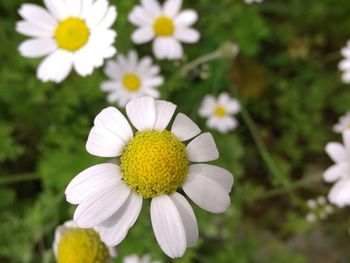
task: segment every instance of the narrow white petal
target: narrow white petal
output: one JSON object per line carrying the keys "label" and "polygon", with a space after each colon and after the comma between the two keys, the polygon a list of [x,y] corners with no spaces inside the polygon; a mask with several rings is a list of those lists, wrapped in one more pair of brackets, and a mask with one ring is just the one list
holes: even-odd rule
{"label": "narrow white petal", "polygon": [[168,125],[175,111],[177,106],[174,104],[170,102],[159,100],[157,100],[156,103],[156,121],[154,126],[154,130],[163,131]]}
{"label": "narrow white petal", "polygon": [[187,27],[192,26],[198,19],[198,13],[192,10],[184,10],[175,18],[174,23],[177,26],[183,27]]}
{"label": "narrow white petal", "polygon": [[108,1],[106,0],[98,0],[94,2],[94,3],[87,14],[86,15],[86,22],[89,27],[92,28],[102,21],[103,18],[107,11],[108,7]]}
{"label": "narrow white petal", "polygon": [[93,72],[95,64],[94,60],[92,56],[93,53],[93,49],[88,45],[86,45],[74,53],[74,67],[76,71],[79,75],[84,77],[89,75]]}
{"label": "narrow white petal", "polygon": [[44,82],[51,81],[58,83],[64,80],[69,74],[72,68],[73,62],[73,57],[72,53],[62,50],[57,50],[42,61],[37,71],[37,77]]}
{"label": "narrow white petal", "polygon": [[208,117],[212,115],[216,108],[217,104],[215,97],[211,95],[206,95],[203,100],[201,104],[201,106],[199,110],[199,115],[202,117]]}
{"label": "narrow white petal", "polygon": [[183,49],[179,41],[171,37],[159,37],[154,40],[153,45],[153,51],[157,59],[166,59],[170,60],[181,59],[183,56]]}
{"label": "narrow white petal", "polygon": [[132,137],[133,137],[133,133],[130,125],[127,120],[121,112],[117,109],[113,107],[108,107],[100,112],[96,117],[94,121],[94,126],[99,126],[105,128],[119,137],[127,144]]}
{"label": "narrow white petal", "polygon": [[151,202],[151,217],[152,225],[157,241],[161,248],[169,257],[174,258],[182,257],[186,249],[187,243],[185,231],[185,228],[178,210],[176,206],[172,200],[168,195],[164,195],[153,198]]}
{"label": "narrow white petal", "polygon": [[323,177],[326,182],[334,182],[342,178],[349,176],[350,172],[350,164],[347,160],[346,162],[340,162],[335,164],[330,167],[324,172]]}
{"label": "narrow white petal", "polygon": [[158,1],[154,0],[141,0],[141,3],[144,8],[148,11],[148,13],[152,14],[156,14],[160,13],[161,9],[161,7]]}
{"label": "narrow white petal", "polygon": [[22,4],[18,12],[24,19],[29,21],[42,27],[50,30],[54,30],[57,24],[57,20],[49,13],[45,9],[40,6],[33,4]]}
{"label": "narrow white petal", "polygon": [[93,5],[95,1],[96,0],[82,0],[82,4],[81,17],[82,19],[86,19],[87,15],[89,15],[90,12],[93,7]]}
{"label": "narrow white petal", "polygon": [[101,30],[106,29],[112,26],[115,21],[117,17],[117,11],[115,7],[114,6],[110,6],[112,7],[109,7],[107,12],[106,14],[99,23],[95,29],[96,30]]}
{"label": "narrow white petal", "polygon": [[195,43],[199,41],[200,37],[200,35],[198,31],[194,29],[190,28],[182,27],[180,27],[175,30],[174,37],[179,41],[185,43]]}
{"label": "narrow white petal", "polygon": [[16,24],[16,31],[26,36],[32,37],[45,38],[49,38],[53,36],[53,32],[52,31],[28,21],[18,21]]}
{"label": "narrow white petal", "polygon": [[88,228],[93,227],[100,224],[114,214],[126,201],[130,194],[130,188],[120,179],[118,184],[106,184],[104,191],[99,193],[92,197],[81,202],[76,209],[74,215],[74,220],[80,227],[84,228]]}
{"label": "narrow white petal", "polygon": [[131,37],[133,42],[136,44],[141,44],[146,43],[152,40],[155,36],[153,29],[149,27],[142,27],[137,29],[133,32]]}
{"label": "narrow white petal", "polygon": [[335,162],[342,162],[347,160],[348,158],[347,152],[346,151],[343,145],[337,142],[331,142],[327,144],[325,149],[331,159]]}
{"label": "narrow white petal", "polygon": [[166,2],[164,4],[163,9],[165,14],[170,17],[173,18],[178,14],[181,8],[182,4],[182,0],[166,0]]}
{"label": "narrow white petal", "polygon": [[129,229],[133,226],[137,219],[140,213],[142,206],[142,197],[135,193],[131,192],[127,200],[120,209],[119,209],[109,218],[106,221],[102,222],[99,228],[99,232],[102,240],[107,246],[115,246],[119,244],[126,236]]}
{"label": "narrow white petal", "polygon": [[69,203],[74,204],[78,204],[87,198],[91,198],[100,192],[103,192],[105,185],[109,185],[111,183],[116,184],[121,178],[121,173],[120,169],[117,165],[110,163],[105,163],[93,166],[83,171],[73,178],[74,179],[70,182],[65,191],[66,199]]}
{"label": "narrow white petal", "polygon": [[346,129],[343,133],[342,135],[345,148],[345,149],[347,153],[348,158],[350,158],[350,130]]}
{"label": "narrow white petal", "polygon": [[41,57],[49,54],[56,50],[58,48],[56,43],[53,39],[49,38],[45,38],[41,39],[30,39],[25,41],[21,43],[19,47],[19,51],[21,55],[26,57],[35,58]]}
{"label": "narrow white petal", "polygon": [[186,147],[190,161],[197,162],[204,162],[216,160],[219,156],[219,155],[213,136],[209,133],[203,133],[191,141]]}
{"label": "narrow white petal", "polygon": [[185,231],[187,244],[187,248],[192,246],[197,242],[199,234],[197,221],[194,213],[192,208],[186,199],[180,194],[175,192],[175,193],[171,194],[170,197],[176,206],[182,220]]}
{"label": "narrow white petal", "polygon": [[227,191],[224,187],[214,180],[208,177],[202,176],[198,176],[194,174],[190,174],[187,178],[183,185],[183,190],[197,205],[203,209],[213,213],[221,213],[227,210],[230,205],[230,198]]}
{"label": "narrow white petal", "polygon": [[233,175],[227,170],[220,167],[214,165],[202,164],[195,164],[190,166],[189,171],[189,176],[197,176],[201,177],[203,176],[209,178],[213,180],[222,186],[228,193],[230,192],[233,185],[234,181]]}
{"label": "narrow white petal", "polygon": [[156,113],[155,100],[151,97],[143,97],[132,100],[126,106],[126,111],[129,118],[135,128],[140,131],[145,130],[152,130],[154,126],[156,119]]}
{"label": "narrow white petal", "polygon": [[188,117],[184,114],[182,113],[178,113],[173,123],[171,130],[176,136],[176,137],[182,141],[185,141],[190,139],[193,138],[198,135],[201,131],[197,124],[196,124]]}
{"label": "narrow white petal", "polygon": [[328,198],[331,203],[338,206],[338,207],[342,208],[346,206],[350,205],[350,178],[345,178],[347,179],[340,180],[334,185],[329,193]]}
{"label": "narrow white petal", "polygon": [[69,15],[73,17],[79,17],[81,13],[82,7],[82,0],[65,0],[66,5],[67,9]]}
{"label": "narrow white petal", "polygon": [[130,13],[128,17],[128,20],[135,25],[140,27],[151,26],[152,26],[153,20],[154,19],[150,16],[149,15],[145,9],[140,6],[135,6]]}
{"label": "narrow white petal", "polygon": [[64,0],[44,0],[44,3],[48,9],[58,20],[62,20],[68,17],[68,11],[66,6]]}

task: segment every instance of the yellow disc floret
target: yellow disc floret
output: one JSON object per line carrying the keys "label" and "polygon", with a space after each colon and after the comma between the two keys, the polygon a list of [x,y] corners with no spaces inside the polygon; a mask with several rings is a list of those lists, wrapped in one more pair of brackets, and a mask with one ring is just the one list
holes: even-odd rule
{"label": "yellow disc floret", "polygon": [[216,117],[224,117],[226,115],[226,111],[225,108],[224,108],[220,106],[218,106],[215,110],[214,115],[215,113]]}
{"label": "yellow disc floret", "polygon": [[180,141],[169,131],[143,131],[137,133],[133,139],[129,143],[126,147],[121,157],[121,167],[123,179],[132,189],[140,194],[145,198],[155,197],[164,194],[169,194],[176,191],[182,184],[188,172],[189,161],[187,155],[184,144]]}
{"label": "yellow disc floret", "polygon": [[126,74],[123,79],[123,84],[125,88],[126,89],[131,92],[135,92],[139,90],[141,85],[141,81],[139,77],[135,74]]}
{"label": "yellow disc floret", "polygon": [[103,263],[108,262],[109,258],[109,254],[108,249],[105,244],[101,241],[99,236],[97,232],[92,229],[72,228],[64,232],[58,245],[57,255],[57,259],[58,263]]}
{"label": "yellow disc floret", "polygon": [[88,41],[90,35],[90,31],[86,24],[82,19],[73,17],[69,17],[59,23],[55,31],[54,36],[57,43],[60,48],[70,51],[76,51],[83,47]]}
{"label": "yellow disc floret", "polygon": [[165,16],[161,16],[157,18],[154,23],[153,26],[154,31],[157,36],[172,36],[174,32],[175,28],[173,21],[173,20]]}

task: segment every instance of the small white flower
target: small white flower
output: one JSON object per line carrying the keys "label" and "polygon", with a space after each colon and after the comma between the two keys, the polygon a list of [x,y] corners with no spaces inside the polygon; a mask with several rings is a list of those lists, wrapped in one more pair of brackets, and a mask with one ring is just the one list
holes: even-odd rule
{"label": "small white flower", "polygon": [[240,103],[235,99],[230,97],[228,93],[222,92],[217,99],[211,95],[207,95],[203,100],[201,106],[199,110],[199,115],[204,118],[208,118],[207,123],[207,127],[215,129],[222,133],[226,133],[230,131],[235,129],[238,125],[237,120],[232,115],[240,111]]}
{"label": "small white flower", "polygon": [[129,15],[129,21],[138,27],[132,34],[132,39],[134,43],[139,44],[149,42],[153,40],[153,52],[158,59],[167,59],[171,60],[183,58],[183,49],[180,42],[187,43],[195,43],[199,41],[200,36],[199,32],[191,27],[198,20],[198,14],[193,10],[188,10],[180,11],[182,4],[182,0],[166,0],[162,7],[157,0],[141,0],[141,4],[134,7]]}
{"label": "small white flower", "polygon": [[68,76],[73,67],[78,74],[82,76],[86,76],[92,73],[95,68],[102,66],[104,59],[111,57],[116,53],[116,49],[112,46],[116,36],[116,32],[110,28],[116,19],[117,13],[116,8],[108,5],[108,0],[43,0],[47,9],[34,4],[23,4],[18,11],[23,20],[16,23],[16,31],[31,38],[20,44],[19,51],[23,56],[33,58],[46,57],[39,66],[37,72],[37,77],[44,82],[48,81],[61,82]]}
{"label": "small white flower", "polygon": [[339,122],[333,126],[333,128],[334,132],[339,133],[341,133],[346,130],[350,130],[350,112],[347,113],[339,118]]}
{"label": "small white flower", "polygon": [[159,261],[152,261],[149,255],[146,255],[141,258],[136,255],[130,255],[132,256],[128,256],[123,259],[123,263],[162,263]]}
{"label": "small white flower", "polygon": [[246,1],[244,2],[248,4],[261,3],[264,1],[262,0],[243,0]]}
{"label": "small white flower", "polygon": [[325,182],[336,182],[330,192],[328,196],[329,201],[334,204],[340,207],[343,207],[350,204],[350,130],[343,131],[343,139],[344,145],[336,142],[331,142],[326,145],[326,151],[335,164],[326,170],[323,175]]}
{"label": "small white flower", "polygon": [[313,199],[309,199],[307,202],[308,207],[311,209],[315,209],[317,206],[317,202]]}
{"label": "small white flower", "polygon": [[150,97],[142,97],[130,101],[126,106],[126,113],[134,127],[138,130],[135,136],[129,123],[120,111],[112,107],[105,109],[96,117],[86,145],[87,151],[94,155],[102,157],[120,157],[120,166],[112,163],[106,163],[93,166],[83,171],[70,182],[65,191],[67,202],[78,205],[74,214],[74,221],[81,227],[90,227],[99,226],[99,232],[102,240],[109,246],[114,246],[120,243],[126,236],[129,229],[133,226],[139,215],[142,206],[143,198],[151,198],[151,221],[156,238],[163,251],[171,258],[180,257],[185,253],[186,248],[194,245],[198,238],[198,227],[195,215],[189,203],[184,196],[176,191],[181,188],[198,206],[212,213],[220,213],[226,211],[230,205],[230,199],[229,194],[233,184],[233,177],[231,173],[221,167],[202,163],[217,159],[219,154],[211,133],[202,133],[199,127],[185,115],[181,113],[177,114],[170,130],[165,130],[175,113],[176,105],[166,101],[156,100]]}
{"label": "small white flower", "polygon": [[349,41],[348,39],[347,44],[344,48],[341,49],[341,53],[344,57],[344,59],[340,61],[339,65],[338,66],[341,71],[343,71],[342,77],[342,81],[347,84],[350,83],[350,39]]}
{"label": "small white flower", "polygon": [[[112,247],[107,247],[101,240],[98,234],[98,230],[94,228],[86,229],[80,228],[72,221],[67,221],[62,225],[58,226],[55,231],[55,235],[53,245],[53,249],[56,261],[60,263],[66,263],[101,262],[109,262],[111,258],[116,257],[117,253],[116,248]],[[95,249],[90,249],[92,247]]]}
{"label": "small white flower", "polygon": [[307,213],[306,219],[309,223],[313,223],[316,222],[317,218],[315,214],[311,213],[309,213],[308,215]]}
{"label": "small white flower", "polygon": [[160,94],[156,88],[164,83],[163,77],[159,76],[160,69],[158,65],[153,65],[153,62],[151,58],[147,56],[139,60],[137,53],[133,50],[126,56],[120,54],[113,60],[108,61],[105,68],[105,73],[110,79],[110,80],[103,82],[101,86],[101,90],[109,93],[107,97],[108,102],[113,103],[117,102],[120,107],[124,107],[130,100],[144,96],[150,96],[154,98],[159,98]]}

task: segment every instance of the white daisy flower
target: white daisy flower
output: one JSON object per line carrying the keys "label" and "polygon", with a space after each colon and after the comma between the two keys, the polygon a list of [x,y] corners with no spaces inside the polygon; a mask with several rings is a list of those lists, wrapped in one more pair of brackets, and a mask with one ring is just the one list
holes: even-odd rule
{"label": "white daisy flower", "polygon": [[139,60],[137,53],[133,50],[126,56],[120,54],[113,60],[108,61],[105,68],[105,74],[111,79],[101,84],[101,90],[109,93],[107,97],[108,102],[113,103],[117,102],[120,107],[124,107],[130,100],[144,96],[150,96],[155,98],[159,98],[160,94],[156,88],[164,83],[164,79],[159,74],[160,70],[159,66],[153,64],[153,62],[151,58],[147,56]]}
{"label": "white daisy flower", "polygon": [[207,127],[215,129],[222,133],[226,133],[230,131],[235,129],[238,125],[237,120],[232,115],[240,111],[240,105],[239,101],[235,99],[230,97],[228,93],[222,91],[217,100],[214,96],[210,95],[205,96],[202,102],[201,106],[199,110],[199,115],[204,118],[208,118],[207,123]]}
{"label": "white daisy flower", "polygon": [[220,213],[226,211],[230,205],[230,199],[229,194],[233,184],[233,175],[226,170],[216,166],[202,163],[217,159],[219,155],[213,138],[210,133],[202,133],[198,126],[184,114],[178,113],[169,132],[166,128],[170,122],[177,106],[167,101],[155,100],[149,96],[131,100],[126,106],[126,114],[133,125],[138,131],[134,134],[127,120],[116,108],[110,107],[98,114],[94,122],[94,126],[90,132],[86,146],[88,153],[102,157],[120,157],[120,166],[110,163],[106,163],[93,166],[82,172],[73,179],[65,190],[67,202],[78,205],[74,214],[74,221],[81,227],[89,227],[98,226],[101,238],[107,245],[112,246],[119,244],[137,219],[142,206],[143,198],[151,198],[151,221],[156,238],[161,248],[168,256],[173,258],[182,256],[187,248],[193,246],[198,238],[198,227],[195,215],[189,203],[184,196],[176,191],[182,188],[192,201],[202,208],[213,213]]}
{"label": "white daisy flower", "polygon": [[344,59],[340,61],[339,65],[338,66],[341,71],[343,71],[342,77],[342,81],[347,84],[350,83],[350,39],[349,41],[348,39],[347,44],[344,48],[341,49],[341,53],[344,57]]}
{"label": "white daisy flower", "polygon": [[262,0],[244,0],[246,4],[263,3],[262,2],[264,1]]}
{"label": "white daisy flower", "polygon": [[326,145],[326,151],[335,164],[326,170],[323,175],[325,182],[336,182],[330,192],[328,196],[329,201],[334,204],[340,207],[343,207],[350,204],[350,130],[343,131],[343,137],[344,145],[336,142],[331,142]]}
{"label": "white daisy flower", "polygon": [[128,256],[123,259],[123,263],[162,263],[159,261],[152,261],[149,255],[146,255],[141,258],[136,255],[130,255],[132,256]]}
{"label": "white daisy flower", "polygon": [[116,257],[117,253],[116,248],[112,247],[107,247],[101,240],[96,230],[97,229],[86,229],[80,228],[72,221],[67,221],[62,225],[58,226],[55,231],[55,235],[53,245],[53,249],[56,261],[60,263],[81,263],[110,262],[112,258]]}
{"label": "white daisy flower", "polygon": [[139,44],[145,43],[153,40],[153,52],[158,59],[167,59],[171,60],[183,58],[183,49],[180,42],[187,43],[195,43],[199,41],[200,36],[199,32],[191,27],[198,20],[198,14],[193,10],[188,9],[181,12],[182,0],[166,0],[162,7],[157,0],[141,0],[141,4],[134,7],[129,15],[129,21],[138,27],[132,34],[132,39],[134,43]]}
{"label": "white daisy flower", "polygon": [[23,4],[18,11],[23,20],[16,23],[16,31],[32,38],[20,44],[19,51],[23,56],[32,58],[45,57],[39,66],[37,72],[37,77],[44,82],[48,81],[61,82],[68,76],[73,67],[78,74],[82,76],[86,76],[92,73],[95,68],[102,66],[104,59],[112,57],[116,53],[116,49],[112,46],[116,36],[116,32],[110,28],[116,19],[117,13],[116,8],[108,5],[108,0],[43,0],[47,9],[34,4]]}
{"label": "white daisy flower", "polygon": [[334,132],[339,133],[341,133],[346,130],[350,130],[350,112],[347,112],[347,113],[339,118],[339,122],[333,126],[333,128]]}

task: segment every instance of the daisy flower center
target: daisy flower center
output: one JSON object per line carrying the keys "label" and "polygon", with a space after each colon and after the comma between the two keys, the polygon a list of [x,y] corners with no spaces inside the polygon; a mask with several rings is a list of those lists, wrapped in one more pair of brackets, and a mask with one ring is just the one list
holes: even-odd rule
{"label": "daisy flower center", "polygon": [[73,228],[66,231],[62,236],[59,245],[58,244],[57,259],[58,263],[73,263],[71,262],[80,263],[105,263],[109,258],[109,254],[108,249],[104,243],[101,240],[97,232],[92,229]]}
{"label": "daisy flower center", "polygon": [[123,79],[123,84],[125,88],[129,91],[133,92],[138,91],[141,85],[141,81],[139,77],[135,74],[126,74]]}
{"label": "daisy flower center", "polygon": [[214,112],[215,116],[219,117],[220,118],[225,116],[226,115],[226,111],[225,108],[224,108],[220,106],[218,106],[215,110]]}
{"label": "daisy flower center", "polygon": [[90,35],[90,31],[88,27],[84,21],[80,18],[70,17],[60,22],[57,27],[54,34],[55,39],[59,47],[66,50],[71,51],[77,51],[87,43]]}
{"label": "daisy flower center", "polygon": [[123,179],[133,190],[137,192],[145,198],[150,198],[164,194],[169,194],[176,191],[182,184],[188,172],[189,162],[184,144],[180,141],[169,131],[143,131],[137,133],[125,148],[121,158],[121,167]]}
{"label": "daisy flower center", "polygon": [[173,20],[165,16],[159,16],[155,21],[153,27],[156,35],[159,36],[172,36],[174,32],[175,28],[173,21]]}

